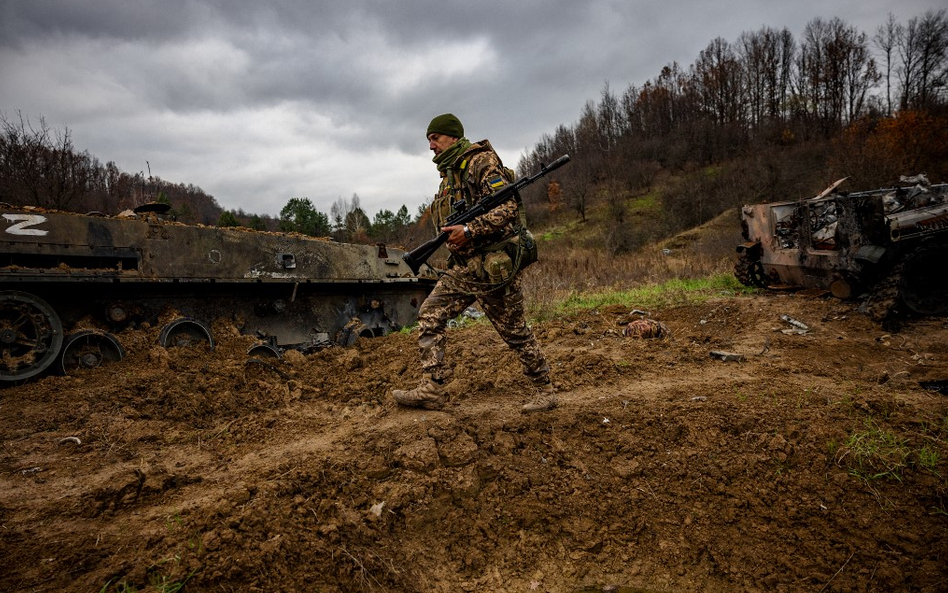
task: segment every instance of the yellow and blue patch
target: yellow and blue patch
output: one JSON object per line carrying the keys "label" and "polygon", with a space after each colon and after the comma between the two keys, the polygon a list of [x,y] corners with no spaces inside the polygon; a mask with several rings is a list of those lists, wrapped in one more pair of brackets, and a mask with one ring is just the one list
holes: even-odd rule
{"label": "yellow and blue patch", "polygon": [[505,182],[502,177],[498,177],[489,181],[489,184],[492,189],[496,189],[501,187],[505,185]]}

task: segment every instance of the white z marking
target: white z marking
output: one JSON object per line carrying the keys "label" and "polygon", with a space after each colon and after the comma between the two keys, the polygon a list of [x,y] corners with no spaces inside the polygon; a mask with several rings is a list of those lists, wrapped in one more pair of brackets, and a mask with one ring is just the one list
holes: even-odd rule
{"label": "white z marking", "polygon": [[36,236],[44,236],[48,234],[48,230],[36,229],[27,227],[38,225],[46,221],[46,217],[39,215],[15,214],[3,214],[3,218],[14,224],[8,227],[5,232],[13,235]]}

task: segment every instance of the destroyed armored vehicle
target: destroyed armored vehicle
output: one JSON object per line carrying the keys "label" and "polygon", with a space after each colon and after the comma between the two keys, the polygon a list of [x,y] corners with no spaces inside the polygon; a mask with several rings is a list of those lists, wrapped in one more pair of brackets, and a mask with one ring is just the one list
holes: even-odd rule
{"label": "destroyed armored vehicle", "polygon": [[53,370],[66,373],[123,358],[122,330],[129,327],[160,327],[159,343],[166,347],[200,344],[214,348],[211,322],[221,317],[233,322],[242,333],[259,338],[250,353],[278,357],[287,349],[309,350],[330,345],[350,345],[359,338],[380,336],[415,323],[419,306],[435,284],[428,268],[415,275],[402,259],[403,251],[384,247],[338,243],[301,235],[188,225],[164,219],[160,203],[117,217],[0,206],[0,384],[23,380]]}
{"label": "destroyed armored vehicle", "polygon": [[902,179],[903,186],[850,193],[839,190],[845,179],[838,181],[812,199],[744,206],[742,210],[742,229],[744,242],[737,247],[739,258],[734,274],[745,285],[775,288],[791,287],[825,289],[840,299],[865,298],[866,312],[880,321],[897,313],[913,312],[920,315],[940,315],[948,312],[948,278],[943,267],[948,259],[948,184],[930,185],[924,176]]}

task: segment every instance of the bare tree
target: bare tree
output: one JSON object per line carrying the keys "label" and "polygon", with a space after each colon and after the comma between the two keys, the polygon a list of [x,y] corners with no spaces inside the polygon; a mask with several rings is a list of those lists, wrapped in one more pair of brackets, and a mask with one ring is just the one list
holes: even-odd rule
{"label": "bare tree", "polygon": [[2,125],[2,138],[0,138],[0,200],[13,204],[36,205],[47,205],[42,173],[46,156],[51,150],[50,131],[42,117],[39,121],[39,128],[34,128],[20,113],[18,122],[11,121],[4,117],[0,117]]}
{"label": "bare tree", "polygon": [[801,100],[799,104],[806,115],[816,118],[826,131],[832,131],[862,115],[866,94],[880,80],[875,63],[868,50],[866,36],[837,18],[827,21],[817,18],[809,22],[805,28],[798,58],[797,84],[796,90]]}
{"label": "bare tree", "polygon": [[570,177],[566,187],[566,195],[570,205],[579,215],[582,221],[585,222],[588,205],[588,199],[591,194],[592,187],[596,184],[602,173],[602,168],[605,161],[595,109],[592,102],[587,102],[575,130],[574,141],[578,155],[570,167]]}
{"label": "bare tree", "polygon": [[885,67],[883,76],[885,80],[885,96],[886,114],[893,115],[892,81],[894,65],[894,54],[904,33],[904,27],[896,21],[894,14],[889,13],[886,22],[878,28],[873,39],[874,43],[882,52],[884,57]]}
{"label": "bare tree", "polygon": [[928,11],[920,18],[916,17],[910,20],[899,45],[899,52],[902,59],[901,70],[901,81],[903,86],[901,104],[902,109],[926,109],[942,103],[948,76],[948,14],[944,8],[936,12]]}
{"label": "bare tree", "polygon": [[590,196],[594,183],[594,170],[595,164],[593,155],[584,154],[570,164],[570,174],[563,186],[565,197],[570,208],[579,215],[581,222],[586,222]]}
{"label": "bare tree", "polygon": [[596,112],[596,118],[600,147],[606,151],[611,151],[616,147],[625,128],[622,112],[619,107],[619,101],[611,91],[607,81],[603,87],[600,94],[601,99]]}
{"label": "bare tree", "polygon": [[692,68],[703,111],[711,116],[715,124],[724,125],[743,121],[743,99],[742,95],[744,72],[735,52],[729,43],[718,36],[702,51]]}
{"label": "bare tree", "polygon": [[361,207],[358,194],[353,194],[351,200],[340,198],[335,201],[330,209],[330,217],[333,228],[333,236],[340,241],[365,240],[368,235],[368,230],[371,225],[371,221]]}
{"label": "bare tree", "polygon": [[848,124],[864,114],[869,91],[881,80],[881,75],[878,71],[875,61],[871,56],[866,34],[857,32],[854,28],[850,27],[840,31],[839,43],[842,63],[841,77],[844,84],[843,93],[846,104],[845,120]]}
{"label": "bare tree", "polygon": [[54,133],[47,125],[41,117],[37,128],[20,114],[18,122],[12,122],[4,117],[0,117],[1,132],[0,137],[0,191],[5,202],[34,205],[65,210],[82,205],[96,178],[95,170],[100,164],[86,152],[77,153],[73,146],[71,133],[68,127]]}
{"label": "bare tree", "polygon": [[742,33],[739,39],[739,52],[745,75],[745,92],[748,108],[748,116],[750,124],[754,126],[761,126],[765,116],[768,78],[768,72],[771,65],[769,58],[772,54],[765,31],[761,30],[755,33]]}
{"label": "bare tree", "polygon": [[745,81],[745,94],[749,108],[749,123],[753,126],[759,127],[767,121],[776,122],[781,120],[786,116],[787,104],[795,47],[795,42],[791,33],[785,29],[779,31],[766,27],[754,33],[745,33],[740,36],[738,53],[743,66]]}

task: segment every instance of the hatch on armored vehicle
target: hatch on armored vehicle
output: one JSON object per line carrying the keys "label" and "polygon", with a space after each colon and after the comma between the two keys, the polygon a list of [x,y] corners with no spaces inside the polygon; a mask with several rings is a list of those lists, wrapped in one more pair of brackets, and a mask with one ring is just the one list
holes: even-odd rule
{"label": "hatch on armored vehicle", "polygon": [[86,215],[0,205],[0,383],[24,380],[54,369],[62,372],[95,366],[123,358],[122,329],[165,319],[158,339],[163,347],[215,344],[209,323],[220,317],[233,320],[243,333],[260,339],[254,353],[277,355],[287,349],[309,350],[330,345],[350,345],[359,338],[380,336],[414,323],[420,306],[436,281],[427,266],[416,275],[402,259],[403,251],[383,246],[347,244],[298,235],[190,225],[164,220],[154,208],[142,208],[130,216]]}
{"label": "hatch on armored vehicle", "polygon": [[839,298],[866,298],[866,311],[879,320],[907,311],[922,315],[940,315],[948,313],[948,278],[941,268],[948,259],[948,184],[930,184],[924,176],[902,177],[902,184],[895,187],[849,193],[839,190],[846,180],[839,180],[811,199],[744,206],[742,210],[742,229],[744,242],[737,247],[739,258],[734,273],[743,284],[770,288],[793,287],[826,289]]}

